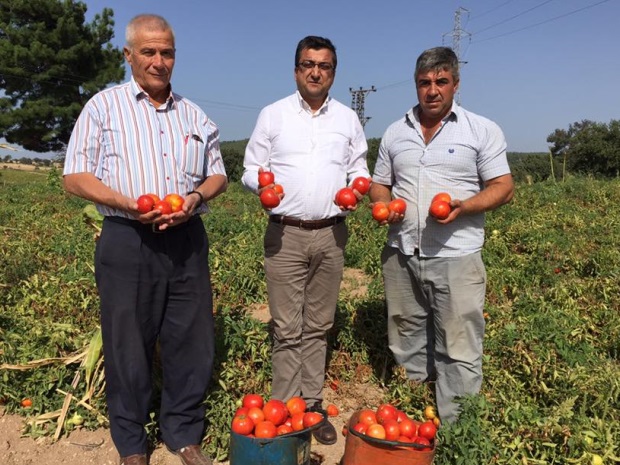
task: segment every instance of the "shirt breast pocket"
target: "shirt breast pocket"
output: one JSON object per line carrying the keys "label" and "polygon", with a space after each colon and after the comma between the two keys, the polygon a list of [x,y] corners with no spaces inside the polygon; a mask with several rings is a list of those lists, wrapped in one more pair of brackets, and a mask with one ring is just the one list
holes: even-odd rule
{"label": "shirt breast pocket", "polygon": [[206,154],[206,144],[200,134],[196,133],[191,133],[187,135],[185,140],[181,167],[185,174],[193,180],[201,180],[204,176],[204,170]]}

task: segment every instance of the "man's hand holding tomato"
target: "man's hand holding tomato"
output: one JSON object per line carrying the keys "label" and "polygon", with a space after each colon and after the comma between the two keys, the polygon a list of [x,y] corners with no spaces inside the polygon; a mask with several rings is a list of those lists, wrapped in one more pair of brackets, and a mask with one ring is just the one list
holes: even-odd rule
{"label": "man's hand holding tomato", "polygon": [[[268,171],[259,166],[258,172],[259,180],[259,185],[257,193],[260,199],[262,193],[267,189],[271,189],[275,192],[278,197],[280,202],[284,199],[285,194],[281,185],[275,182],[275,178],[272,174],[269,178],[265,176],[263,177],[263,173],[268,173]],[[262,206],[265,210],[269,211],[274,207],[270,208],[268,207],[261,201]],[[271,182],[267,183],[269,179]]]}

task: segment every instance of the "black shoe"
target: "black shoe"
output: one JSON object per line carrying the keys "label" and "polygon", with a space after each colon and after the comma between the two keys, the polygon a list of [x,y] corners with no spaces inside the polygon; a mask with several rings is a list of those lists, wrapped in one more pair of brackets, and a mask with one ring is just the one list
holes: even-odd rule
{"label": "black shoe", "polygon": [[324,445],[334,445],[337,441],[337,434],[335,428],[329,420],[325,419],[323,424],[312,432],[313,436],[318,442]]}

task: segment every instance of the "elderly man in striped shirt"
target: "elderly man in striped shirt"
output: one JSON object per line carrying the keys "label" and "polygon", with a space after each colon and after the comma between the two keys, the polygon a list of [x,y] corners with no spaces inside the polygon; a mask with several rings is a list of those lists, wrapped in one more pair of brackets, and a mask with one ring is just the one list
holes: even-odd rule
{"label": "elderly man in striped shirt", "polygon": [[[208,240],[200,214],[208,212],[206,202],[225,191],[227,179],[219,147],[219,130],[197,105],[171,91],[170,81],[175,61],[175,40],[172,28],[164,18],[156,15],[139,15],[131,20],[126,29],[125,57],[131,68],[130,82],[101,91],[87,103],[77,121],[67,149],[63,182],[67,191],[93,202],[105,217],[95,253],[95,275],[100,298],[107,398],[112,438],[121,457],[121,465],[147,465],[147,441],[145,425],[148,421],[152,390],[151,370],[155,346],[159,341],[163,378],[159,423],[163,439],[169,449],[178,455],[184,465],[207,465],[212,463],[202,452],[199,445],[203,436],[205,408],[202,404],[211,376],[214,352],[214,332],[210,275],[208,261]],[[150,192],[161,198],[174,192],[184,197],[182,210],[168,214],[154,210],[142,214],[138,209],[137,197]]]}

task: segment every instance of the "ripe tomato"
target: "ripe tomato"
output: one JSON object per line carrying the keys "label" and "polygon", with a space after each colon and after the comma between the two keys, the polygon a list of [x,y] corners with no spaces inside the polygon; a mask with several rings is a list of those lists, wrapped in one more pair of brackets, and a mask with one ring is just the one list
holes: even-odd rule
{"label": "ripe tomato", "polygon": [[339,410],[337,406],[333,404],[329,404],[326,409],[328,416],[333,417],[337,416],[339,414]]}
{"label": "ripe tomato", "polygon": [[403,420],[408,419],[408,418],[407,414],[403,411],[398,409],[397,412],[397,420],[398,422],[402,422]]}
{"label": "ripe tomato", "polygon": [[371,181],[367,178],[363,177],[358,177],[353,180],[351,187],[352,188],[358,191],[361,195],[365,195],[369,190]]}
{"label": "ripe tomato", "polygon": [[294,431],[292,427],[290,425],[282,424],[278,426],[276,430],[276,435],[280,436],[281,435],[292,433]]}
{"label": "ripe tomato", "polygon": [[335,200],[337,205],[345,209],[354,208],[357,204],[357,198],[355,194],[351,188],[346,187],[339,190],[336,194]]}
{"label": "ripe tomato", "polygon": [[427,438],[417,436],[413,438],[412,442],[414,443],[426,447],[417,448],[417,450],[424,451],[431,451],[432,449],[430,442]]}
{"label": "ripe tomato", "polygon": [[368,426],[368,424],[359,422],[354,425],[353,430],[359,433],[364,434],[366,433]]}
{"label": "ripe tomato", "polygon": [[248,411],[247,416],[252,419],[255,425],[265,420],[265,416],[263,411],[261,408],[255,407],[251,407]]}
{"label": "ripe tomato", "polygon": [[235,412],[234,416],[243,415],[247,415],[249,408],[245,407],[239,407]]}
{"label": "ripe tomato", "polygon": [[385,431],[385,439],[389,441],[397,441],[400,436],[400,429],[397,420],[393,419],[389,419],[384,421],[382,425]]}
{"label": "ripe tomato", "polygon": [[146,195],[152,198],[154,203],[154,204],[160,201],[161,200],[156,194],[150,193]]}
{"label": "ripe tomato", "polygon": [[242,400],[242,406],[247,408],[256,407],[263,409],[262,408],[264,404],[264,401],[262,397],[258,394],[245,394]]}
{"label": "ripe tomato", "polygon": [[448,217],[451,211],[451,207],[450,204],[442,200],[438,200],[431,203],[429,210],[430,215],[438,219],[444,219]]}
{"label": "ripe tomato", "polygon": [[288,410],[290,415],[292,416],[296,414],[305,412],[307,406],[305,401],[302,397],[298,396],[293,396],[286,402],[286,406]]}
{"label": "ripe tomato", "polygon": [[265,420],[270,421],[276,426],[283,424],[286,420],[288,416],[288,410],[285,403],[282,400],[272,399],[265,403],[263,408],[263,412],[265,417]]}
{"label": "ripe tomato", "polygon": [[367,429],[365,434],[368,436],[378,439],[382,439],[382,440],[386,439],[386,433],[385,429],[382,425],[378,424],[371,424],[373,425],[369,425]]}
{"label": "ripe tomato", "polygon": [[425,407],[424,412],[424,417],[428,420],[433,420],[436,416],[435,410],[433,406],[429,405]]}
{"label": "ripe tomato", "polygon": [[400,435],[405,437],[412,438],[416,436],[418,428],[416,423],[411,419],[407,418],[400,421],[399,425]]}
{"label": "ripe tomato", "polygon": [[170,205],[173,213],[181,211],[184,203],[184,198],[178,194],[169,194],[165,196],[163,200],[168,202]]}
{"label": "ripe tomato", "polygon": [[403,215],[404,215],[407,206],[406,202],[402,199],[393,199],[388,205],[389,210],[398,214]]}
{"label": "ripe tomato", "polygon": [[345,438],[348,434],[348,427],[345,423],[345,426],[344,424],[342,430],[342,434]]}
{"label": "ripe tomato", "polygon": [[162,200],[154,204],[153,210],[157,210],[158,211],[162,214],[170,214],[172,213],[172,209],[171,204],[166,201]]}
{"label": "ripe tomato", "polygon": [[388,420],[392,420],[396,421],[398,417],[397,410],[395,407],[389,404],[382,404],[377,408],[376,415],[377,423],[384,424]]}
{"label": "ripe tomato", "polygon": [[155,204],[155,203],[154,199],[149,195],[146,194],[139,196],[137,200],[138,210],[141,213],[146,213],[150,212]]}
{"label": "ripe tomato", "polygon": [[436,416],[432,421],[433,421],[434,425],[438,428],[440,427],[441,423],[441,422],[440,418]]}
{"label": "ripe tomato", "polygon": [[246,415],[242,414],[243,415],[238,415],[233,418],[231,427],[233,432],[243,435],[247,435],[251,433],[254,429],[255,425],[251,418]]}
{"label": "ripe tomato", "polygon": [[268,171],[264,171],[258,174],[258,183],[260,188],[267,186],[274,183],[275,179],[275,177],[273,173]]}
{"label": "ripe tomato", "polygon": [[431,202],[431,203],[437,200],[441,200],[446,202],[449,203],[452,201],[451,197],[448,193],[444,192],[440,192],[434,196]]}
{"label": "ripe tomato", "polygon": [[381,222],[387,220],[389,214],[389,210],[387,205],[383,202],[376,202],[372,209],[372,215],[374,220]]}
{"label": "ripe tomato", "polygon": [[359,414],[359,416],[358,421],[367,425],[369,425],[377,423],[377,419],[376,416],[375,411],[374,411],[370,409],[362,409]]}
{"label": "ripe tomato", "polygon": [[254,430],[254,434],[256,438],[274,438],[277,434],[277,427],[271,422],[267,420],[260,422],[256,425]]}
{"label": "ripe tomato", "polygon": [[304,424],[303,422],[305,413],[304,412],[300,412],[293,415],[292,415],[291,419],[292,427],[294,431],[300,431],[304,429]]}
{"label": "ripe tomato", "polygon": [[33,404],[32,400],[30,398],[26,398],[21,401],[21,406],[24,408],[30,408]]}
{"label": "ripe tomato", "polygon": [[267,209],[271,209],[277,207],[280,203],[280,199],[275,191],[271,188],[267,188],[262,191],[259,197],[263,207]]}
{"label": "ripe tomato", "polygon": [[309,428],[321,422],[324,418],[322,414],[318,412],[305,412],[303,418],[303,424],[304,428]]}
{"label": "ripe tomato", "polygon": [[437,429],[432,420],[430,420],[421,424],[418,428],[418,436],[424,438],[428,439],[429,441],[435,438],[436,433]]}
{"label": "ripe tomato", "polygon": [[412,443],[413,441],[413,439],[409,437],[405,436],[400,436],[397,441],[403,443]]}
{"label": "ripe tomato", "polygon": [[274,184],[273,190],[277,193],[275,194],[281,195],[284,193],[283,188],[283,186],[279,184]]}

